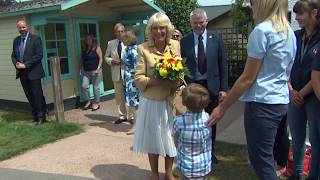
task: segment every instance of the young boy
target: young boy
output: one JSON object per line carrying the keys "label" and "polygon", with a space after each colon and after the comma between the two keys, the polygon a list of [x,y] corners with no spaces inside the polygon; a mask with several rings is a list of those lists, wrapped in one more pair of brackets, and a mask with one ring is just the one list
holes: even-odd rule
{"label": "young boy", "polygon": [[173,122],[173,129],[172,131],[177,149],[178,153],[177,158],[177,164],[179,169],[182,176],[181,179],[184,180],[204,180],[208,179],[208,175],[211,171],[212,155],[212,149],[211,128],[206,128],[206,123],[209,116],[203,109],[208,105],[210,97],[208,91],[202,86],[198,84],[192,83],[187,86],[182,92],[182,101],[183,105],[187,107],[188,111],[187,112],[176,117]]}

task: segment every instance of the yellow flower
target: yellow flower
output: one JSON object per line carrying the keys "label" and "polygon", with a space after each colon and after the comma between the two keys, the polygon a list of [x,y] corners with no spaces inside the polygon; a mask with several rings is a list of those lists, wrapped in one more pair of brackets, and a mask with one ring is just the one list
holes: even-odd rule
{"label": "yellow flower", "polygon": [[168,71],[166,69],[162,68],[160,68],[159,73],[161,77],[167,77],[168,75]]}
{"label": "yellow flower", "polygon": [[167,52],[165,53],[163,58],[166,60],[170,59],[171,57],[171,56],[170,52]]}
{"label": "yellow flower", "polygon": [[181,62],[179,61],[176,66],[178,70],[182,70],[183,68],[183,66]]}
{"label": "yellow flower", "polygon": [[171,66],[171,67],[174,71],[176,67],[176,64],[172,63]]}

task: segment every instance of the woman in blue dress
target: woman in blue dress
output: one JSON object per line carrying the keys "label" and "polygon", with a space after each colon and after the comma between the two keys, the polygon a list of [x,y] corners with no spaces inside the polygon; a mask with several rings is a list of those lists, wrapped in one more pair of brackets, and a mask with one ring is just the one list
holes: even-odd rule
{"label": "woman in blue dress", "polygon": [[129,114],[133,114],[133,117],[129,117],[129,121],[133,124],[132,128],[127,132],[127,135],[131,135],[134,134],[135,114],[136,111],[139,103],[139,91],[136,85],[134,77],[135,75],[135,71],[137,59],[137,48],[136,41],[137,43],[137,38],[132,31],[128,31],[122,36],[123,40],[122,40],[126,46],[127,46],[125,55],[123,60],[124,66],[124,84],[125,102],[127,110],[127,112],[134,112]]}

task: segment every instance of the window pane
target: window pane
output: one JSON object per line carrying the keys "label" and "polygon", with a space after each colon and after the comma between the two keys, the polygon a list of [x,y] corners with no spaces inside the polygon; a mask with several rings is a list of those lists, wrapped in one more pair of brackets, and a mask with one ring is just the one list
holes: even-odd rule
{"label": "window pane", "polygon": [[94,24],[88,24],[89,26],[89,33],[94,35],[95,38],[97,34],[96,31],[96,25]]}
{"label": "window pane", "polygon": [[66,41],[58,41],[58,49],[59,57],[62,57],[67,56],[67,52]]}
{"label": "window pane", "polygon": [[51,66],[49,58],[48,59],[47,63],[48,65],[48,71],[50,77],[51,75]]}
{"label": "window pane", "polygon": [[55,23],[50,23],[44,26],[46,40],[45,44],[46,46],[48,71],[50,77],[52,75],[51,71],[50,66],[51,68],[50,61],[50,57],[54,56],[58,56],[60,58],[60,62],[61,74],[68,74],[69,72],[68,57],[68,53],[66,37],[66,30],[65,25],[66,24],[62,23],[53,24]]}
{"label": "window pane", "polygon": [[84,38],[84,36],[88,33],[87,29],[87,25],[85,24],[79,24],[80,30],[80,37]]}
{"label": "window pane", "polygon": [[45,34],[45,39],[48,40],[54,40],[55,38],[55,24],[48,24],[44,26]]}
{"label": "window pane", "polygon": [[57,56],[57,53],[55,52],[48,52],[47,55],[48,61],[50,57]]}
{"label": "window pane", "polygon": [[46,49],[56,49],[56,41],[46,41]]}
{"label": "window pane", "polygon": [[60,61],[61,74],[65,74],[69,73],[68,60],[68,58],[61,58]]}
{"label": "window pane", "polygon": [[59,23],[60,24],[56,24],[56,27],[57,39],[66,39],[66,37],[65,24]]}

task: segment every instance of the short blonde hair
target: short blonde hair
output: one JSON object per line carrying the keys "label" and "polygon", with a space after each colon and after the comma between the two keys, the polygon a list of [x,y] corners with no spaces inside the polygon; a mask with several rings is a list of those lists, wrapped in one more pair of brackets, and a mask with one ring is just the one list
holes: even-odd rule
{"label": "short blonde hair", "polygon": [[200,84],[192,83],[188,85],[182,91],[182,103],[187,107],[189,111],[194,112],[200,112],[208,106],[210,99],[210,95],[207,89],[201,85]]}
{"label": "short blonde hair", "polygon": [[148,40],[152,45],[154,44],[154,40],[152,37],[151,32],[152,26],[165,26],[166,28],[166,42],[168,43],[170,40],[172,36],[173,30],[174,32],[174,27],[171,22],[169,18],[166,14],[158,12],[158,13],[153,14],[150,18],[147,24],[146,29],[146,34],[148,38]]}
{"label": "short blonde hair", "polygon": [[124,33],[123,38],[125,38],[127,40],[128,44],[128,46],[135,45],[137,42],[137,38],[133,31],[128,31]]}
{"label": "short blonde hair", "polygon": [[271,20],[274,27],[278,33],[283,32],[287,33],[289,29],[290,26],[287,18],[288,8],[288,0],[255,0],[255,3],[257,3],[257,8],[254,14],[254,19],[256,24],[258,24],[268,20]]}

